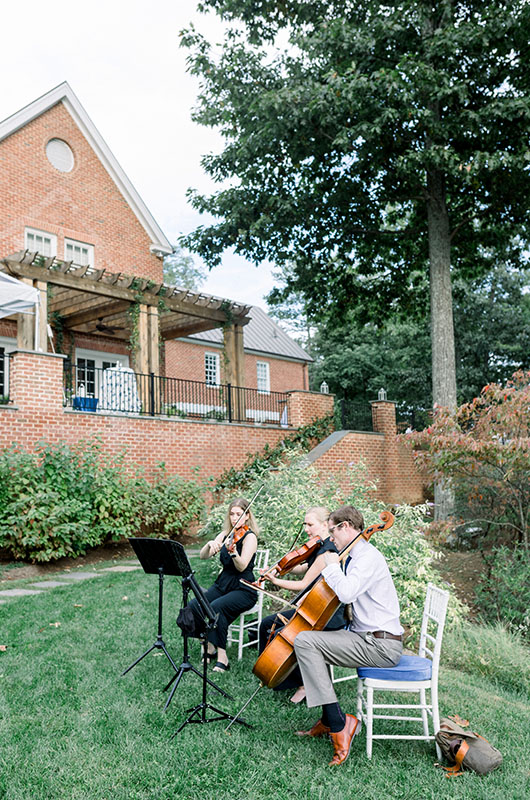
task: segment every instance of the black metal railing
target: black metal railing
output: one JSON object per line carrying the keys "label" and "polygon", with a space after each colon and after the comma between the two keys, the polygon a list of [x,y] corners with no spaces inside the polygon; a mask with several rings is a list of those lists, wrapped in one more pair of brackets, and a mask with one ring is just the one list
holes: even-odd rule
{"label": "black metal railing", "polygon": [[251,388],[234,386],[230,384],[215,384],[133,372],[131,369],[118,366],[105,369],[87,365],[85,361],[82,366],[66,361],[64,375],[64,405],[80,411],[111,411],[152,416],[171,416],[187,419],[211,419],[228,422],[242,422],[260,424],[274,424],[289,427],[286,393],[261,391]]}
{"label": "black metal railing", "polygon": [[336,430],[350,430],[366,432],[367,431],[373,431],[371,407],[368,403],[349,401],[343,398],[338,398],[335,402],[334,424]]}

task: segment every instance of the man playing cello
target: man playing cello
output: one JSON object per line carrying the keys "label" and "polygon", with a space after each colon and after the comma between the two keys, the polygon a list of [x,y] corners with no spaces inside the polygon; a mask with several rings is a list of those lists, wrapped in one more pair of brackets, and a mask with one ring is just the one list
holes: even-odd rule
{"label": "man playing cello", "polygon": [[[353,738],[360,731],[360,722],[355,716],[344,713],[338,703],[327,665],[350,667],[366,666],[377,667],[393,667],[399,662],[402,652],[403,629],[400,623],[398,597],[385,558],[371,543],[359,536],[342,567],[337,553],[326,552],[322,576],[341,602],[351,605],[351,620],[343,630],[306,631],[299,633],[294,641],[294,648],[306,690],[306,700],[309,707],[322,705],[322,716],[309,731],[299,731],[297,735],[320,736],[329,735],[335,752],[329,765],[341,765],[348,757]],[[328,521],[330,536],[339,552],[349,545],[363,529],[363,518],[360,512],[351,506],[343,506],[331,514]]]}

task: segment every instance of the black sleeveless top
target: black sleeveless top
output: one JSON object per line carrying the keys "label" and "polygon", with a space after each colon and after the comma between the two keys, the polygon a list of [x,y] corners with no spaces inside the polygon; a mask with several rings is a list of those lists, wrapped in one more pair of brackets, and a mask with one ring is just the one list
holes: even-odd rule
{"label": "black sleeveless top", "polygon": [[[255,560],[255,553],[244,571],[239,571],[235,566],[225,544],[223,544],[220,553],[220,558],[222,569],[217,578],[214,585],[224,594],[228,593],[235,590],[242,590],[248,592],[253,595],[257,595],[256,591],[240,583],[240,578],[250,582],[256,581],[253,571]],[[243,543],[248,535],[253,532],[249,530],[235,545],[238,554],[241,555]]]}

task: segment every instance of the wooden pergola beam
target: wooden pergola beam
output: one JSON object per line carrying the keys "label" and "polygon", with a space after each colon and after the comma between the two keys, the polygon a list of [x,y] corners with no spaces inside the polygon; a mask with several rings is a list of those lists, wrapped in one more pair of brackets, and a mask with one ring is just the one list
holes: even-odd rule
{"label": "wooden pergola beam", "polygon": [[[49,283],[53,285],[88,293],[103,297],[123,300],[132,303],[138,302],[137,290],[126,288],[118,283],[122,273],[111,273],[100,276],[100,280],[95,280],[89,275],[80,276],[72,273],[62,271],[60,267],[46,269],[31,263],[27,263],[27,259],[20,261],[9,258],[5,258],[2,262],[10,273],[18,276]],[[147,287],[142,294],[142,303],[148,306],[158,306],[162,296],[165,305],[168,310],[189,316],[211,320],[214,324],[210,327],[217,327],[216,323],[222,324],[226,322],[226,312],[221,308],[222,302],[217,308],[212,306],[218,305],[218,298],[210,303],[206,295],[202,302],[185,302],[167,294],[153,294]],[[242,306],[242,313],[238,314],[232,311],[233,320],[239,324],[243,325],[247,323],[249,318],[245,315],[249,307]],[[157,284],[152,288],[160,293],[161,285]]]}

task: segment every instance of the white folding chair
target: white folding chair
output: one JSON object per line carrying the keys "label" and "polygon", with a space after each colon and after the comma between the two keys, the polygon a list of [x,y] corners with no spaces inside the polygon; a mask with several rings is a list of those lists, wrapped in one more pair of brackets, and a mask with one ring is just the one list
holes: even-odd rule
{"label": "white folding chair", "polygon": [[[239,618],[230,625],[228,629],[227,646],[229,646],[233,643],[238,643],[238,660],[241,660],[244,648],[257,643],[259,632],[259,628],[262,620],[263,600],[264,596],[262,592],[258,592],[258,596],[256,604],[249,610],[241,614]],[[269,549],[259,549],[256,551],[255,566],[255,571],[268,566],[269,553]],[[255,631],[255,637],[245,642],[245,631]]]}
{"label": "white folding chair", "polygon": [[[434,734],[439,730],[440,724],[438,701],[438,683],[439,667],[442,639],[449,597],[449,593],[428,583],[421,629],[418,656],[403,655],[396,667],[384,668],[358,667],[357,714],[365,722],[366,732],[366,750],[368,759],[372,757],[372,744],[374,739],[403,739],[434,740]],[[399,720],[421,722],[423,726],[423,735],[390,735],[373,733],[373,719]],[[419,693],[419,704],[405,704],[398,702],[392,704],[374,703],[374,691],[380,692]],[[375,710],[410,709],[420,710],[422,716],[387,714],[375,713]],[[429,716],[432,720],[433,735],[429,734]],[[435,742],[438,759],[442,757],[439,747]],[[426,690],[430,690],[430,704],[426,699]]]}

